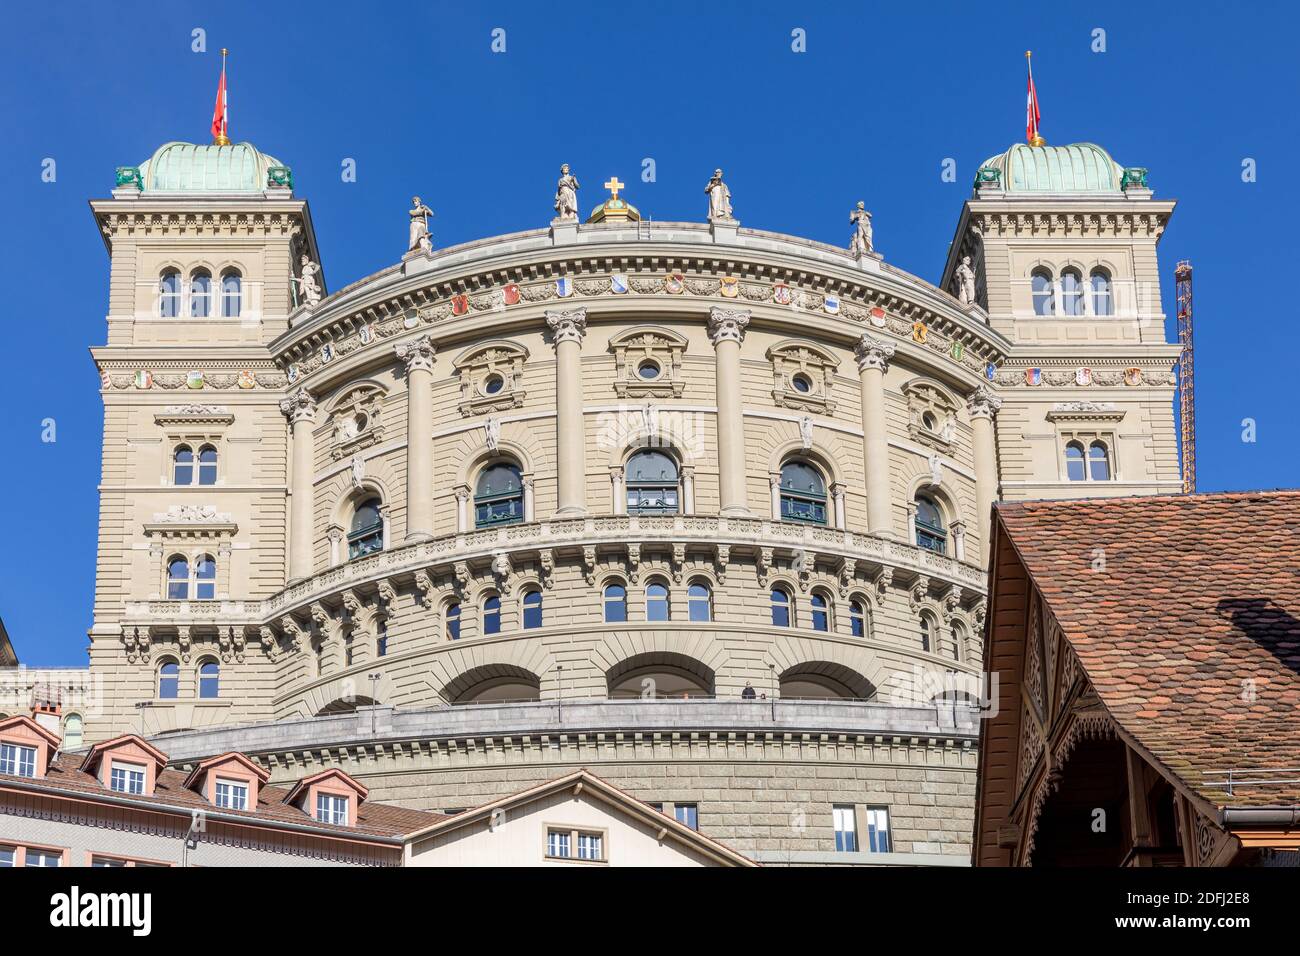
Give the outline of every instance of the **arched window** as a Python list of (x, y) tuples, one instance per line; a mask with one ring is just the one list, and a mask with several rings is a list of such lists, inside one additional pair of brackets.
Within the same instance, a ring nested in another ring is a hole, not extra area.
[(219, 688), (220, 666), (215, 660), (208, 660), (200, 664), (198, 686), (200, 699), (216, 699), (219, 695)]
[(1076, 317), (1084, 314), (1083, 297), (1083, 285), (1080, 273), (1073, 269), (1064, 269), (1060, 277), (1060, 287), (1062, 314), (1066, 316)]
[(241, 302), (242, 281), (239, 272), (234, 270), (227, 270), (221, 277), (222, 316), (226, 318), (235, 318), (240, 316), (242, 303)]
[(1109, 316), (1114, 314), (1113, 296), (1110, 275), (1104, 270), (1099, 268), (1093, 270), (1090, 276), (1093, 314), (1100, 316)]
[(481, 527), (524, 521), (523, 487), (520, 469), (511, 463), (496, 463), (484, 469), (477, 480), (475, 496), (475, 525)]
[(826, 632), (830, 630), (830, 604), (825, 594), (821, 592), (814, 592), (810, 598), (811, 614), (811, 625), (814, 630)]
[(542, 627), (543, 621), (543, 601), (542, 592), (536, 588), (525, 592), (523, 599), (523, 629), (533, 629)]
[(376, 632), (376, 653), (377, 657), (382, 657), (386, 656), (388, 643), (388, 633), (386, 621), (378, 621)]
[(623, 585), (616, 583), (610, 583), (605, 586), (603, 594), (604, 621), (608, 623), (623, 623), (627, 621), (627, 591)]
[(1084, 481), (1086, 477), (1083, 444), (1072, 440), (1065, 447), (1066, 478), (1071, 481)]
[(939, 554), (946, 554), (947, 534), (942, 513), (937, 504), (929, 497), (918, 494), (915, 499), (916, 507), (915, 527), (918, 546)]
[(168, 564), (167, 596), (169, 600), (187, 600), (189, 596), (189, 563), (187, 559), (181, 556), (174, 556)]
[(1035, 269), (1031, 274), (1031, 284), (1034, 315), (1049, 316), (1055, 313), (1054, 293), (1051, 273), (1045, 269)]
[(1110, 470), (1107, 446), (1102, 441), (1098, 440), (1091, 443), (1088, 451), (1090, 479), (1094, 481), (1110, 481)]
[(772, 625), (778, 627), (791, 627), (793, 619), (791, 595), (785, 589), (778, 587), (770, 590), (771, 613)]
[(194, 318), (208, 318), (212, 312), (212, 284), (211, 275), (205, 270), (200, 269), (192, 273), (190, 283), (190, 316)]
[(701, 580), (697, 580), (690, 583), (688, 590), (688, 617), (691, 622), (712, 622), (711, 589), (707, 583)]
[(194, 596), (196, 600), (213, 600), (215, 596), (216, 572), (217, 567), (214, 559), (211, 555), (203, 554), (195, 561), (195, 581)]
[(205, 445), (200, 448), (198, 459), (198, 485), (215, 485), (217, 477), (217, 449), (211, 445)]
[(825, 482), (819, 470), (807, 462), (791, 461), (782, 466), (780, 477), (780, 518), (785, 520), (827, 525), (827, 503)]
[(194, 477), (194, 454), (189, 445), (178, 445), (174, 451), (173, 456), (173, 484), (179, 486), (192, 485)]
[(366, 500), (357, 506), (353, 514), (348, 535), (348, 558), (353, 559), (365, 556), (383, 549), (383, 523), (381, 511), (382, 503), (378, 496)]
[(649, 583), (646, 588), (646, 621), (670, 621), (669, 589), (662, 581), (654, 580)]
[(177, 699), (179, 692), (179, 665), (174, 661), (166, 661), (161, 664), (158, 673), (158, 699)]
[(854, 598), (850, 603), (850, 627), (852, 636), (864, 639), (867, 635), (867, 610), (864, 600)]
[(163, 318), (174, 318), (179, 317), (181, 293), (181, 279), (179, 271), (170, 268), (162, 273), (159, 284), (159, 292), (158, 315)]
[(497, 595), (490, 595), (484, 601), (482, 607), (482, 634), (495, 634), (501, 632), (501, 598)]
[(964, 625), (959, 622), (954, 622), (952, 628), (953, 640), (952, 655), (954, 660), (961, 661), (965, 650), (967, 633)]
[(461, 607), (459, 602), (452, 601), (446, 606), (445, 619), (445, 627), (446, 635), (449, 640), (459, 640), (461, 633)]
[(79, 713), (70, 713), (65, 717), (62, 742), (59, 749), (66, 750), (72, 750), (81, 746), (83, 737), (83, 719)]
[(667, 453), (651, 450), (642, 450), (633, 455), (626, 464), (626, 481), (627, 509), (629, 514), (676, 514), (679, 509), (678, 469), (675, 461)]
[(922, 613), (920, 620), (920, 634), (922, 650), (928, 653), (933, 651), (936, 629), (933, 622), (928, 614)]

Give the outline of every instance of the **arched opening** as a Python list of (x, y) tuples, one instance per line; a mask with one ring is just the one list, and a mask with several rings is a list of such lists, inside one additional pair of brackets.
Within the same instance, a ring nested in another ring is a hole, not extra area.
[(189, 600), (189, 561), (183, 556), (177, 555), (169, 559), (167, 577), (167, 596), (169, 600)]
[(627, 588), (620, 582), (610, 582), (605, 585), (602, 596), (603, 610), (603, 618), (606, 623), (624, 623), (628, 620), (627, 597)]
[(159, 288), (158, 313), (161, 318), (174, 318), (179, 317), (181, 293), (181, 279), (179, 271), (174, 269), (170, 269), (163, 272), (160, 277)]
[(783, 587), (779, 586), (771, 588), (770, 595), (771, 620), (773, 627), (791, 627), (794, 623), (794, 610), (793, 599), (789, 590)]
[[(1045, 800), (1038, 817), (1030, 865), (1047, 867), (1086, 866), (1116, 867), (1122, 863), (1127, 853), (1127, 773), (1124, 743), (1114, 737), (1094, 738), (1079, 740), (1062, 766), (1055, 768), (1060, 775), (1059, 783)], [(1099, 811), (1104, 814), (1104, 826), (1098, 826)]]
[(1104, 442), (1097, 440), (1091, 443), (1089, 447), (1089, 476), (1091, 481), (1109, 481), (1111, 472), (1108, 451)]
[(209, 318), (212, 313), (212, 281), (210, 273), (206, 270), (200, 269), (191, 274), (189, 295), (190, 299), (190, 318)]
[(208, 659), (200, 663), (198, 671), (198, 695), (200, 699), (218, 699), (220, 690), (220, 665), (215, 659)]
[(236, 270), (227, 270), (221, 277), (222, 314), (223, 318), (236, 318), (240, 316), (242, 307), (241, 297), (242, 287), (242, 281), (240, 273)]
[(511, 462), (502, 461), (489, 465), (482, 470), (475, 485), (475, 527), (488, 527), (503, 524), (523, 522), (524, 518), (524, 502), (522, 474), (518, 466)]
[(532, 588), (524, 592), (522, 603), (522, 621), (524, 629), (535, 629), (543, 626), (543, 598), (542, 591), (537, 588)]
[(1060, 291), (1062, 311), (1063, 315), (1070, 317), (1076, 317), (1084, 314), (1083, 299), (1083, 284), (1081, 275), (1076, 269), (1068, 268), (1062, 271), (1060, 278)]
[(453, 704), (480, 704), (535, 701), (540, 700), (540, 678), (535, 674), (515, 665), (493, 664), (474, 668), (461, 675), (444, 687), (442, 693), (444, 699)]
[(659, 450), (644, 449), (632, 455), (628, 460), (625, 468), (627, 509), (628, 514), (676, 514), (679, 510), (679, 470), (676, 462), (667, 454)]
[(876, 689), (869, 680), (859, 673), (843, 665), (824, 661), (813, 661), (797, 664), (782, 672), (779, 679), (780, 695), (781, 699), (810, 699), (867, 700), (875, 697)]
[(158, 670), (158, 686), (157, 693), (159, 699), (176, 699), (179, 695), (179, 664), (174, 660), (169, 660), (162, 661)]
[(349, 560), (365, 556), (383, 550), (383, 533), (382, 500), (376, 496), (364, 500), (355, 507), (347, 535)]
[(173, 484), (177, 486), (187, 486), (193, 484), (194, 474), (194, 455), (190, 445), (182, 444), (175, 448), (173, 454)]
[(713, 612), (711, 588), (706, 580), (698, 578), (692, 580), (688, 586), (688, 617), (690, 621), (700, 623), (711, 622), (713, 618)]
[(1109, 316), (1113, 314), (1114, 306), (1111, 280), (1109, 275), (1104, 269), (1098, 268), (1092, 271), (1090, 281), (1093, 313), (1098, 316)]
[(211, 486), (216, 484), (218, 457), (217, 449), (212, 444), (206, 444), (200, 448), (198, 458), (198, 484), (202, 486)]
[(948, 534), (942, 510), (934, 499), (927, 495), (919, 493), (915, 496), (916, 514), (915, 519), (916, 539), (918, 547), (940, 554), (945, 554), (947, 550)]
[(1065, 448), (1065, 459), (1067, 479), (1071, 481), (1082, 481), (1086, 479), (1086, 474), (1084, 460), (1084, 451), (1081, 443), (1073, 441), (1068, 443)]
[(685, 655), (665, 651), (643, 653), (624, 660), (610, 669), (606, 674), (608, 694), (611, 699), (676, 699), (713, 697), (715, 684), (714, 671), (701, 662)]
[(1031, 274), (1031, 285), (1033, 309), (1034, 314), (1038, 316), (1052, 316), (1055, 312), (1054, 293), (1051, 273), (1046, 269), (1041, 268), (1034, 270)]
[(831, 630), (832, 601), (828, 593), (821, 590), (815, 590), (810, 597), (810, 623), (813, 630), (827, 632)]
[(827, 525), (827, 506), (826, 483), (821, 471), (811, 463), (801, 460), (791, 460), (782, 465), (780, 476), (780, 520)]
[(650, 622), (665, 622), (670, 620), (671, 616), (670, 595), (669, 588), (666, 581), (662, 579), (653, 579), (646, 585), (646, 620)]

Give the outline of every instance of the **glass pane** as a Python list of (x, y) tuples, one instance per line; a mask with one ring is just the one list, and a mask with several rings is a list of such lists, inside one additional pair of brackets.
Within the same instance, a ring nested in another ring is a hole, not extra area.
[(538, 628), (542, 626), (542, 596), (540, 591), (533, 591), (525, 595), (524, 602), (523, 625), (525, 629)]
[(452, 640), (458, 640), (460, 636), (460, 628), (461, 624), (460, 619), (461, 610), (459, 604), (452, 604), (448, 606), (446, 614), (446, 627), (447, 637)]
[(652, 584), (647, 587), (647, 621), (669, 621), (669, 614), (668, 589), (660, 584)]
[(492, 634), (499, 633), (501, 627), (500, 604), (500, 598), (495, 595), (486, 599), (484, 603), (483, 630), (485, 634)]
[(825, 497), (825, 484), (819, 471), (807, 463), (801, 462), (789, 462), (781, 468), (781, 489), (801, 492), (805, 494)]
[(483, 471), (478, 480), (477, 485), (476, 496), (485, 497), (507, 494), (522, 491), (522, 480), (520, 471), (517, 467), (507, 464), (497, 464), (491, 466)]
[(1046, 273), (1035, 272), (1031, 278), (1034, 314), (1044, 316), (1054, 314), (1054, 303), (1050, 277)]
[(664, 453), (656, 451), (640, 451), (629, 459), (626, 469), (627, 480), (629, 484), (644, 482), (675, 483), (678, 478), (677, 466), (673, 459)]
[(772, 621), (773, 626), (786, 627), (790, 626), (790, 614), (789, 599), (785, 592), (778, 590), (773, 590), (770, 597), (771, 601)]
[(1090, 480), (1099, 481), (1110, 481), (1109, 465), (1106, 447), (1101, 442), (1093, 442), (1089, 450)]
[(1073, 443), (1066, 446), (1066, 467), (1068, 481), (1081, 481), (1085, 479), (1083, 452), (1081, 445)]
[(812, 614), (812, 626), (814, 630), (821, 631), (828, 631), (829, 615), (826, 599), (820, 595), (813, 595), (811, 600)]
[(604, 597), (604, 620), (609, 623), (623, 623), (627, 621), (626, 589), (619, 585), (610, 585), (605, 588)]

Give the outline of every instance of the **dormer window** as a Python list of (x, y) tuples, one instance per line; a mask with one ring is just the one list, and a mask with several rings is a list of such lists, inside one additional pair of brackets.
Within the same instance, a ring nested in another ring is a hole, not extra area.
[(259, 797), (259, 788), (269, 777), (269, 773), (241, 753), (234, 752), (207, 759), (194, 768), (186, 780), (184, 786), (206, 798), (213, 806), (221, 809), (243, 811), (256, 809)]
[(316, 817), (319, 822), (348, 826), (348, 805), (349, 801), (346, 796), (326, 793), (317, 793)]
[(0, 746), (0, 773), (30, 778), (36, 776), (37, 756), (36, 748), (3, 742)]
[(248, 804), (249, 788), (247, 783), (228, 780), (217, 778), (215, 785), (214, 803), (218, 808), (237, 810), (248, 810)]
[(141, 795), (145, 793), (146, 779), (146, 771), (144, 766), (124, 763), (115, 761), (111, 769), (109, 786), (111, 790), (132, 795)]

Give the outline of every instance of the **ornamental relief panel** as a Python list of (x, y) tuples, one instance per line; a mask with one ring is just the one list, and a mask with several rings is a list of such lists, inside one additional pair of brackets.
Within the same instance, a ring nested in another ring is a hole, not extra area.
[(682, 359), (687, 343), (686, 339), (669, 330), (641, 327), (628, 330), (610, 338), (609, 347), (615, 358), (615, 390), (620, 398), (657, 397), (681, 397), (685, 386), (681, 371)]
[(330, 416), (332, 431), (331, 457), (335, 460), (340, 460), (383, 440), (386, 428), (383, 418), (383, 406), (386, 393), (380, 386), (364, 385), (349, 390), (335, 404)]
[(944, 389), (930, 382), (914, 379), (903, 386), (902, 391), (908, 403), (908, 433), (912, 440), (950, 455), (954, 445), (957, 422), (957, 404), (954, 398)]
[(767, 357), (772, 364), (773, 382), (772, 396), (776, 406), (833, 415), (836, 405), (832, 395), (835, 376), (839, 363), (829, 352), (806, 343), (788, 340), (772, 346), (767, 352)]
[(503, 340), (496, 340), (473, 348), (461, 354), (452, 364), (460, 380), (460, 398), (458, 406), (461, 414), (468, 417), (522, 406), (526, 395), (523, 385), (522, 369), (529, 356), (528, 349), (515, 343)]

